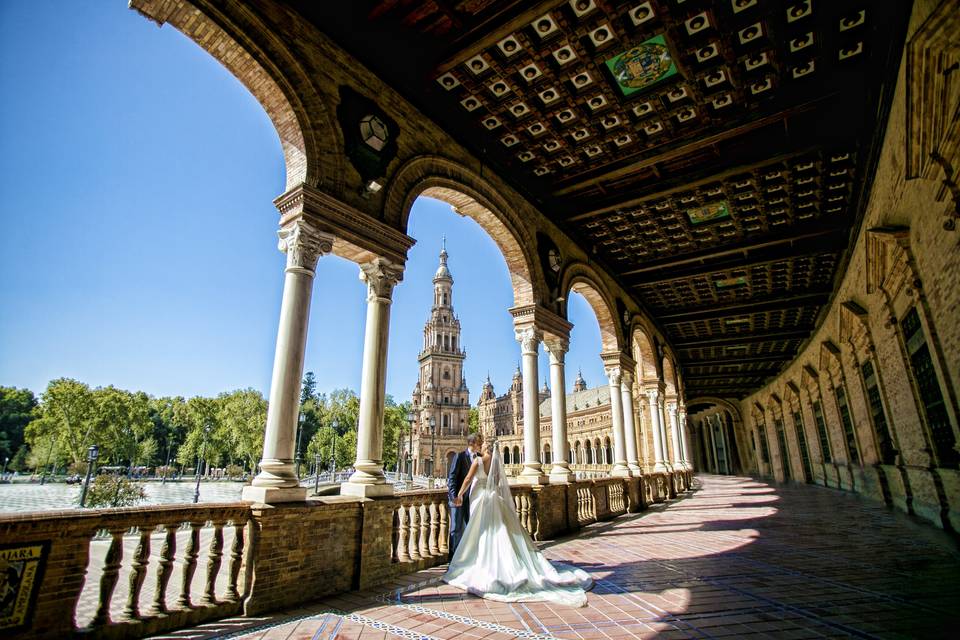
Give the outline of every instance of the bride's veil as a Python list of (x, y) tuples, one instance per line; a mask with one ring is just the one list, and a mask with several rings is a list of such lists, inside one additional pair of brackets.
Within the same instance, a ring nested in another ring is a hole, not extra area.
[(513, 498), (504, 468), (500, 451), (495, 440), (490, 443), (492, 450), (492, 459), (490, 469), (486, 481), (486, 490), (492, 495), (494, 492), (511, 507), (510, 512), (516, 514), (513, 510)]

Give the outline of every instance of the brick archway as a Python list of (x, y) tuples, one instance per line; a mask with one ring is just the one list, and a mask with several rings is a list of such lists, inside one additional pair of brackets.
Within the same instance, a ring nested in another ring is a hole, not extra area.
[(611, 353), (620, 352), (624, 343), (621, 328), (621, 324), (617, 319), (613, 298), (607, 288), (602, 284), (602, 280), (596, 271), (584, 263), (576, 262), (567, 266), (562, 275), (560, 290), (564, 299), (563, 308), (563, 316), (567, 314), (567, 298), (572, 290), (584, 297), (594, 312), (600, 328), (601, 340), (601, 349), (603, 353)]
[(419, 156), (408, 161), (392, 175), (384, 200), (383, 219), (392, 226), (406, 233), (413, 202), (422, 195), (441, 200), (451, 205), (455, 211), (476, 221), (497, 244), (507, 264), (514, 293), (514, 305), (521, 306), (535, 304), (545, 299), (546, 288), (536, 257), (536, 239), (514, 207), (500, 196), (495, 188), (484, 179), (458, 163), (438, 156)]
[(159, 26), (169, 24), (192, 40), (218, 61), (245, 86), (261, 105), (274, 125), (283, 151), (286, 173), (285, 192), (303, 183), (339, 193), (343, 184), (343, 143), (325, 102), (315, 91), (309, 79), (302, 74), (294, 57), (277, 42), (269, 41), (270, 51), (263, 50), (248, 38), (231, 35), (253, 33), (249, 26), (240, 27), (232, 24), (228, 18), (207, 5), (202, 12), (187, 0), (130, 0), (130, 7)]

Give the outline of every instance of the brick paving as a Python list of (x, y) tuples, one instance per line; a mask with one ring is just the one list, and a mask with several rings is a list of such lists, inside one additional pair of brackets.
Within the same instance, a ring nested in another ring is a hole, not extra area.
[(303, 608), (257, 619), (236, 618), (181, 631), (164, 637), (192, 638), (239, 637), (249, 640), (360, 638), (559, 638), (563, 639), (696, 638), (922, 638), (955, 637), (960, 624), (960, 548), (953, 537), (859, 497), (815, 486), (781, 487), (742, 477), (700, 476), (700, 489), (689, 497), (634, 515), (587, 527), (577, 536), (541, 545), (551, 559), (576, 565), (591, 573), (597, 583), (585, 608), (566, 608), (546, 603), (496, 603), (464, 594), (440, 582), (443, 567), (409, 575), (376, 590), (343, 594)]

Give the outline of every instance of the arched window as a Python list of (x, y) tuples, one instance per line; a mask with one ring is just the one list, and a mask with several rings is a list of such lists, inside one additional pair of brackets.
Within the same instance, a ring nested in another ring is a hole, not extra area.
[(574, 449), (568, 441), (568, 463), (570, 464), (574, 464)]
[(505, 464), (511, 464), (511, 458), (510, 451), (509, 447), (504, 447), (503, 454), (503, 459)]
[(551, 449), (549, 444), (545, 444), (544, 447), (542, 459), (543, 459), (544, 463), (548, 464), (552, 463)]
[(612, 464), (613, 457), (612, 452), (611, 444), (609, 438), (605, 438), (604, 442), (605, 458), (606, 456), (605, 464)]
[(519, 447), (515, 446), (514, 446), (513, 450), (513, 454), (514, 464), (519, 464), (521, 461), (521, 459)]
[(443, 379), (448, 380), (451, 378), (450, 372), (449, 368), (445, 368), (443, 374)]
[(588, 441), (585, 451), (585, 464), (593, 464), (593, 450)]

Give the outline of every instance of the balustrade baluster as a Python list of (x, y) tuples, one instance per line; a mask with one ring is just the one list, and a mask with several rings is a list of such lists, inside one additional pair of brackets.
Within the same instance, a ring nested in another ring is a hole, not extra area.
[(408, 507), (410, 518), (410, 536), (409, 553), (411, 560), (416, 561), (421, 560), (419, 541), (420, 534), (419, 513), (418, 505), (414, 504)]
[(122, 548), (123, 543), (122, 539), (125, 529), (113, 529), (109, 531), (111, 539), (106, 555), (105, 562), (99, 585), (98, 606), (90, 626), (94, 628), (105, 626), (110, 622), (109, 610), (115, 587), (118, 582), (123, 553)]
[(419, 550), (421, 558), (427, 558), (430, 556), (429, 541), (429, 532), (430, 522), (427, 504), (424, 502), (419, 505), (420, 524), (419, 541)]
[(227, 600), (233, 602), (238, 602), (240, 598), (238, 587), (238, 583), (239, 573), (242, 565), (245, 540), (246, 521), (239, 524), (234, 523), (235, 536), (231, 546), (230, 555), (230, 572), (226, 595)]
[(128, 619), (136, 619), (140, 617), (139, 602), (142, 587), (146, 574), (147, 565), (149, 561), (151, 545), (150, 536), (151, 532), (147, 527), (139, 528), (139, 538), (135, 549), (131, 557), (131, 563), (129, 579), (129, 591), (127, 601), (122, 614)]
[(435, 556), (439, 554), (438, 534), (439, 530), (439, 519), (438, 508), (436, 502), (431, 502), (428, 507), (430, 517), (429, 540), (429, 551), (431, 556)]
[(220, 569), (222, 561), (223, 537), (223, 521), (214, 521), (210, 545), (208, 551), (208, 561), (206, 569), (206, 576), (204, 592), (200, 600), (200, 604), (205, 605), (212, 605), (216, 604), (216, 582)]
[(449, 553), (448, 541), (449, 533), (449, 527), (446, 497), (444, 497), (438, 504), (440, 522), (439, 541), (439, 547), (440, 553), (445, 555)]
[(398, 521), (398, 536), (396, 554), (397, 562), (409, 562), (411, 559), (409, 551), (409, 519), (406, 506), (401, 504), (397, 511)]
[(189, 522), (190, 533), (184, 551), (183, 568), (182, 572), (183, 582), (180, 595), (177, 601), (177, 606), (184, 609), (191, 608), (191, 592), (193, 577), (196, 569), (199, 550), (200, 538), (200, 525), (194, 522)]
[(154, 598), (150, 613), (152, 615), (159, 615), (167, 612), (166, 599), (167, 586), (172, 573), (176, 548), (176, 533), (177, 527), (173, 525), (162, 525), (164, 530), (164, 538), (160, 548), (158, 568), (156, 577)]

